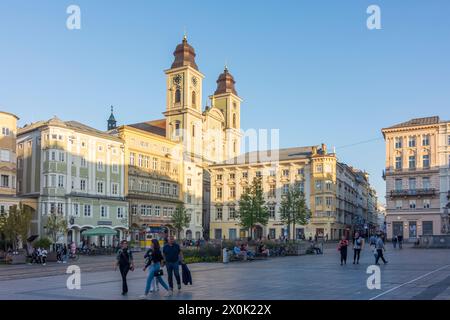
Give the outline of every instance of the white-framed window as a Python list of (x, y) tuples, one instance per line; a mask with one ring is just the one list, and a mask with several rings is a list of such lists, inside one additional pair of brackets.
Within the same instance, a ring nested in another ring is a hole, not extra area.
[(301, 169), (298, 169), (297, 173), (298, 171), (298, 175), (302, 175), (303, 177), (304, 173), (304, 168), (299, 168)]
[(247, 179), (248, 177), (248, 173), (249, 172), (245, 171), (243, 172), (242, 173), (242, 178)]
[(426, 136), (425, 134), (422, 138), (422, 146), (429, 146), (430, 144), (430, 136), (428, 133)]
[(411, 209), (415, 209), (416, 207), (416, 200), (409, 200), (409, 208)]
[(322, 164), (317, 164), (316, 167), (316, 172), (321, 173), (323, 171), (323, 167)]
[(416, 147), (416, 137), (414, 136), (410, 136), (408, 140), (408, 146), (411, 147)]
[(155, 216), (159, 217), (160, 215), (160, 206), (155, 206), (155, 210), (154, 213), (155, 211)]
[(321, 206), (323, 202), (322, 203), (322, 199), (321, 197), (317, 197), (316, 196), (315, 201), (316, 206)]
[(316, 190), (321, 191), (322, 189), (322, 181), (320, 180), (316, 180), (315, 185)]
[(56, 151), (51, 151), (50, 154), (51, 155), (50, 160), (52, 161), (56, 161)]
[(158, 164), (158, 160), (157, 158), (153, 158), (152, 164), (152, 168), (153, 170), (157, 170)]
[(231, 220), (235, 220), (236, 218), (236, 210), (234, 206), (230, 206), (229, 209), (229, 219)]
[(51, 175), (50, 176), (50, 187), (55, 187), (57, 186), (56, 182), (57, 176), (53, 174)]
[(131, 214), (135, 216), (136, 214), (137, 216), (138, 206), (136, 205), (132, 205), (131, 208)]
[(429, 177), (423, 177), (422, 180), (422, 188), (425, 189), (429, 189), (431, 188), (430, 179)]
[(396, 137), (395, 140), (395, 148), (398, 149), (402, 148), (402, 137)]
[(327, 191), (331, 191), (332, 189), (332, 181), (327, 180), (325, 183), (326, 189)]
[(276, 213), (275, 206), (271, 205), (270, 207), (269, 205), (269, 219), (275, 220), (275, 215)]
[(168, 213), (168, 209), (169, 208), (165, 207), (163, 209), (163, 217), (167, 217)]
[(220, 187), (218, 187), (216, 191), (217, 191), (216, 194), (218, 199), (221, 199), (222, 197), (222, 188)]
[(150, 166), (150, 160), (148, 156), (145, 156), (144, 159), (144, 165), (146, 169), (147, 167), (147, 170)]
[(119, 207), (117, 209), (117, 218), (120, 219), (124, 218), (124, 209), (125, 208)]
[(287, 177), (288, 177), (290, 172), (289, 169), (283, 169), (282, 172), (282, 176)]
[(235, 198), (236, 196), (236, 187), (232, 186), (230, 188), (230, 198)]
[(403, 201), (401, 200), (396, 200), (395, 205), (397, 210), (398, 210), (402, 209)]
[(191, 178), (187, 178), (187, 186), (192, 186), (192, 179)]
[(117, 163), (113, 163), (112, 166), (112, 171), (113, 173), (117, 173), (119, 172), (118, 165)]
[(9, 175), (1, 175), (0, 183), (0, 187), (7, 188), (9, 187)]
[(11, 151), (7, 150), (2, 149), (1, 151), (0, 149), (0, 161), (5, 162), (9, 162), (11, 161), (10, 156), (10, 152)]
[(333, 199), (331, 198), (333, 197), (326, 197), (326, 206), (328, 207), (332, 206)]
[(400, 170), (398, 169), (402, 169), (402, 157), (400, 156), (396, 156), (395, 159), (395, 169)]
[(100, 216), (103, 218), (108, 218), (109, 214), (108, 216), (108, 207), (103, 205), (100, 208)]
[(143, 156), (144, 155), (140, 154), (138, 156), (138, 165), (139, 167), (143, 167)]
[(397, 191), (401, 191), (403, 189), (402, 184), (402, 179), (396, 179), (395, 182), (395, 190)]
[(234, 180), (235, 178), (235, 173), (230, 173), (229, 175), (229, 179)]
[(218, 181), (221, 181), (222, 179), (222, 174), (218, 174), (216, 177), (217, 182)]
[(173, 196), (177, 196), (178, 194), (178, 186), (175, 184), (173, 184), (172, 187), (172, 194)]
[(80, 190), (82, 191), (86, 191), (86, 180), (84, 179), (80, 179)]
[(104, 171), (104, 165), (103, 160), (98, 160), (97, 165), (97, 170), (100, 171)]
[(103, 194), (104, 192), (104, 182), (102, 181), (98, 181), (97, 184), (97, 193)]
[(423, 168), (429, 168), (430, 166), (430, 157), (427, 153), (426, 155), (423, 155)]
[(130, 155), (130, 165), (134, 166), (135, 164), (135, 153), (131, 152)]
[(415, 169), (416, 167), (416, 156), (412, 155), (414, 156), (409, 156), (409, 168), (411, 169)]
[(2, 135), (7, 136), (8, 136), (13, 132), (8, 128), (6, 127), (2, 127)]
[(193, 203), (192, 202), (192, 198), (191, 194), (187, 193), (186, 198), (186, 202), (189, 204)]
[(64, 215), (64, 204), (62, 203), (57, 203), (57, 213), (62, 215), (63, 213)]
[(111, 188), (113, 196), (114, 195), (118, 195), (119, 193), (119, 185), (116, 183), (112, 183), (112, 188)]
[(86, 168), (87, 166), (87, 161), (85, 157), (81, 157), (80, 162), (81, 167)]
[(275, 198), (276, 196), (276, 185), (272, 184), (273, 185), (269, 185), (269, 190), (268, 197)]
[(91, 209), (91, 205), (85, 204), (84, 207), (84, 217), (91, 217), (92, 215)]
[(62, 151), (60, 151), (59, 154), (59, 160), (60, 162), (64, 162), (65, 160), (65, 153)]
[(256, 171), (256, 177), (259, 177), (257, 178), (262, 177), (262, 172), (260, 171)]
[(158, 189), (158, 184), (155, 180), (152, 184), (152, 191), (153, 193), (157, 193)]
[(423, 208), (425, 209), (429, 209), (431, 205), (431, 200), (429, 199), (424, 199), (423, 202)]
[(76, 216), (74, 217), (79, 217), (79, 204), (77, 203), (73, 203), (72, 208), (72, 215)]
[(59, 188), (63, 188), (64, 186), (64, 177), (63, 175), (59, 175), (58, 178), (58, 186)]
[(216, 220), (222, 220), (223, 218), (223, 208), (221, 207), (217, 207), (216, 210)]

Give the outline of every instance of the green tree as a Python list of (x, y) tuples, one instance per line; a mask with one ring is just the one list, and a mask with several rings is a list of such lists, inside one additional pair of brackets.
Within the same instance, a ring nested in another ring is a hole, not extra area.
[(239, 201), (239, 209), (238, 216), (240, 221), (240, 225), (248, 229), (249, 229), (250, 238), (253, 239), (253, 229), (256, 224), (267, 225), (269, 218), (269, 212), (268, 208), (264, 199), (264, 195), (262, 185), (262, 181), (261, 177), (255, 177), (253, 181), (251, 186), (245, 190), (241, 197)]
[[(295, 186), (290, 186), (287, 193), (282, 196), (282, 200), (280, 206), (280, 216), (281, 220), (287, 225), (288, 229), (288, 238), (290, 241), (291, 235), (290, 229), (291, 223), (293, 226), (293, 233), (295, 234), (295, 224), (303, 225), (307, 224), (307, 219), (309, 218), (310, 212), (306, 204), (306, 201), (303, 192), (299, 190), (299, 188)], [(292, 238), (295, 239), (295, 236)]]
[(58, 215), (54, 213), (52, 213), (48, 216), (47, 221), (45, 226), (47, 234), (53, 242), (54, 243), (56, 243), (58, 239), (58, 235), (67, 231), (67, 227), (68, 227), (66, 218), (64, 216)]
[(177, 232), (177, 239), (180, 239), (180, 234), (183, 229), (188, 227), (190, 222), (190, 216), (184, 206), (184, 204), (179, 204), (176, 209), (173, 215), (172, 216), (172, 223)]
[(12, 243), (14, 249), (18, 248), (19, 241), (26, 239), (29, 231), (32, 218), (32, 211), (30, 207), (24, 206), (20, 203), (18, 206), (14, 206), (10, 207), (9, 212), (0, 216), (0, 230), (4, 237)]

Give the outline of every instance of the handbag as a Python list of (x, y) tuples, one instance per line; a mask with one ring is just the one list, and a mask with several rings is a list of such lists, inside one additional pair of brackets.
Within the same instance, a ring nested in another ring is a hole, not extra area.
[(163, 271), (163, 269), (160, 269), (154, 273), (154, 277), (161, 276), (164, 274)]

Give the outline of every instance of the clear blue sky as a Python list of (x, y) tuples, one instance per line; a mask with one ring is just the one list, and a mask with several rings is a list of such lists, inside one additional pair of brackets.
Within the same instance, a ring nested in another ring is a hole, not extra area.
[[(110, 105), (115, 105), (118, 123), (130, 123), (160, 118), (165, 107), (165, 80), (163, 70), (171, 67), (173, 49), (181, 40), (185, 27), (190, 42), (196, 49), (199, 68), (206, 76), (204, 84), (204, 99), (215, 90), (215, 82), (226, 61), (237, 82), (237, 89), (242, 99), (242, 128), (280, 128), (281, 147), (312, 145), (324, 142), (337, 148), (339, 159), (369, 172), (383, 202), (384, 188), (381, 172), (384, 166), (384, 143), (380, 132), (381, 128), (416, 117), (437, 115), (450, 120), (450, 1), (383, 1), (379, 0), (313, 1), (206, 1), (100, 1), (64, 0), (16, 1), (3, 0), (0, 4), (0, 109), (16, 113), (21, 118), (20, 125), (58, 115), (62, 120), (76, 120), (100, 129), (105, 129)], [(71, 4), (80, 5), (82, 15), (82, 29), (77, 31), (66, 30), (66, 8)], [(366, 9), (371, 3), (381, 6), (382, 30), (367, 30), (366, 25)], [(360, 142), (377, 138), (373, 142), (338, 148)]]

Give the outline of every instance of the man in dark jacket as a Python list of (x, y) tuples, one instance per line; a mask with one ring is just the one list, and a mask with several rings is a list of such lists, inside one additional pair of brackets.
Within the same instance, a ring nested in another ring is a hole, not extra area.
[(164, 245), (163, 250), (164, 262), (165, 260), (168, 275), (168, 279), (170, 290), (169, 295), (173, 294), (173, 275), (174, 273), (178, 286), (178, 290), (181, 290), (181, 281), (179, 271), (179, 262), (183, 263), (183, 255), (180, 247), (175, 241), (173, 236), (169, 236), (168, 243)]

